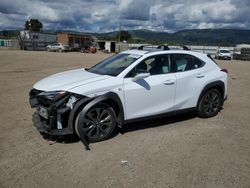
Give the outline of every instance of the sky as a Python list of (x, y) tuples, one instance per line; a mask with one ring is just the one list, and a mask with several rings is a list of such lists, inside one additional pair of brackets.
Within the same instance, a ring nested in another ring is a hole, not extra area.
[(87, 32), (108, 32), (118, 30), (120, 23), (123, 30), (146, 29), (155, 31), (174, 32), (187, 29), (226, 28), (245, 29), (250, 29), (250, 0), (0, 0), (0, 30), (9, 29), (17, 29), (24, 28), (24, 24), (26, 20), (35, 18), (40, 20), (43, 23), (44, 29), (61, 30), (73, 30)]

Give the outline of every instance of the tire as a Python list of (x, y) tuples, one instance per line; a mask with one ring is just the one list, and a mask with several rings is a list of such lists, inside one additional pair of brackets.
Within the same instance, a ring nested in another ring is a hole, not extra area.
[(202, 96), (198, 104), (197, 112), (198, 116), (202, 117), (203, 118), (207, 118), (212, 117), (216, 115), (217, 115), (221, 108), (222, 104), (222, 97), (220, 92), (216, 89), (210, 89)]
[[(89, 121), (88, 122), (84, 122), (83, 125), (79, 125), (79, 126), (83, 126), (85, 128), (83, 130), (89, 142), (97, 142), (102, 141), (107, 139), (111, 136), (114, 131), (116, 127), (116, 115), (113, 109), (113, 108), (108, 105), (104, 104), (101, 103), (94, 106), (89, 109), (85, 116), (85, 120)], [(81, 136), (80, 135), (78, 131), (78, 124), (80, 113), (79, 113), (76, 119), (75, 124), (75, 131), (79, 138)]]

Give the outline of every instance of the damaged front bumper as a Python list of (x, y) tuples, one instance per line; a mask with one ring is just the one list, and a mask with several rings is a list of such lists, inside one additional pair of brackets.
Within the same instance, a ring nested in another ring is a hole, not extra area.
[(47, 134), (53, 136), (60, 136), (69, 135), (74, 133), (73, 130), (69, 129), (68, 127), (60, 129), (54, 128), (53, 124), (49, 124), (41, 118), (41, 117), (36, 111), (32, 116), (33, 125), (35, 126), (40, 133)]
[(43, 92), (41, 91), (33, 89), (30, 92), (30, 104), (32, 108), (36, 108), (36, 112), (34, 113), (32, 117), (33, 121), (33, 124), (37, 129), (40, 133), (42, 133), (54, 136), (60, 136), (74, 134), (74, 131), (72, 127), (68, 125), (72, 122), (69, 122), (70, 111), (71, 113), (73, 106), (73, 104), (79, 99), (79, 95), (77, 97), (72, 94), (68, 93), (63, 95), (59, 98), (57, 98), (54, 100), (50, 99), (52, 98), (47, 98), (40, 94)]

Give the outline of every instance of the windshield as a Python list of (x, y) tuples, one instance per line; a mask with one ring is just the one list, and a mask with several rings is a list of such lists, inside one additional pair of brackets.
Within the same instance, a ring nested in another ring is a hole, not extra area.
[(101, 62), (89, 69), (87, 70), (90, 72), (103, 75), (117, 76), (119, 74), (139, 58), (142, 56), (131, 54), (127, 54), (121, 53), (123, 54), (118, 54), (111, 57)]
[(231, 53), (227, 50), (221, 50), (218, 52), (223, 53)]

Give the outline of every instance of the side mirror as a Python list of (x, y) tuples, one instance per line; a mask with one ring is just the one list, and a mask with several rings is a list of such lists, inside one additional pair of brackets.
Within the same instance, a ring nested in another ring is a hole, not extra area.
[(150, 75), (150, 73), (145, 73), (147, 72), (143, 73), (139, 73), (131, 80), (135, 81), (145, 78), (149, 77)]

